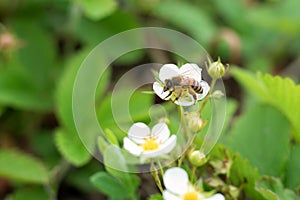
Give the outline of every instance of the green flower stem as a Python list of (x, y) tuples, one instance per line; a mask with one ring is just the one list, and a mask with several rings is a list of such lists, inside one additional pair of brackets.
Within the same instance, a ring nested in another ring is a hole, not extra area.
[(213, 79), (211, 83), (210, 89), (208, 93), (200, 107), (199, 112), (201, 113), (205, 106), (207, 102), (210, 97), (210, 93), (211, 94), (214, 87), (216, 83), (216, 80), (218, 79)]
[(178, 167), (180, 167), (181, 166), (183, 161), (186, 156), (187, 152), (187, 150), (186, 150), (188, 146), (190, 146), (193, 142), (195, 138), (195, 134), (188, 134), (191, 132), (188, 130), (186, 116), (185, 118), (183, 107), (179, 106), (179, 109), (181, 117), (182, 121), (181, 119), (181, 124), (183, 128), (182, 128), (184, 135), (188, 136), (189, 138), (189, 139), (186, 144), (185, 148), (184, 148), (185, 150), (181, 156), (178, 161)]
[(45, 190), (48, 195), (50, 199), (51, 200), (57, 200), (56, 195), (57, 197), (57, 193), (53, 186), (50, 186), (52, 185), (48, 182), (44, 184)]
[(51, 178), (45, 185), (46, 192), (47, 192), (51, 200), (56, 200), (57, 198), (57, 193), (59, 185), (61, 181), (64, 177), (71, 167), (71, 164), (65, 160), (62, 160), (59, 165), (55, 166), (52, 171), (51, 174)]
[(163, 177), (164, 173), (163, 168), (159, 160), (157, 160), (158, 165), (160, 170), (161, 177)]
[(192, 183), (193, 181), (194, 180), (197, 167), (195, 166), (193, 166), (192, 170), (191, 179)]
[(186, 145), (185, 150), (180, 158), (179, 157), (178, 163), (178, 167), (181, 167), (182, 163), (185, 158), (187, 154), (187, 150), (186, 150), (188, 146), (192, 144), (194, 140), (196, 135), (195, 134), (191, 136), (188, 141)]
[(155, 181), (155, 182), (161, 193), (163, 193), (163, 188), (159, 177), (158, 172), (155, 167), (154, 165), (154, 161), (155, 160), (151, 159), (151, 163), (150, 167), (151, 173)]

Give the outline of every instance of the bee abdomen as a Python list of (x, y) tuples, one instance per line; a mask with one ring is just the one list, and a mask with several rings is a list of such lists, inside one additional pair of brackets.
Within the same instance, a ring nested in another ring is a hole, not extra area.
[(194, 82), (191, 87), (192, 87), (195, 92), (199, 94), (203, 93), (203, 89), (199, 82), (195, 81)]

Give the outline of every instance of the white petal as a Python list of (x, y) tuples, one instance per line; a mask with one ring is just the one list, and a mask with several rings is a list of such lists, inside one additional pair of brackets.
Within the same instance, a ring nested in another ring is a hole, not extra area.
[(210, 89), (210, 87), (207, 82), (203, 81), (201, 81), (200, 84), (201, 85), (203, 89), (203, 93), (201, 94), (197, 94), (197, 100), (200, 100), (204, 98), (208, 93)]
[(168, 139), (170, 135), (170, 131), (168, 127), (165, 123), (160, 123), (156, 124), (152, 129), (152, 133), (151, 131), (152, 136), (154, 136), (157, 140), (159, 143), (163, 143)]
[(128, 132), (128, 137), (132, 140), (138, 144), (143, 144), (145, 140), (146, 139), (150, 137), (150, 129), (146, 124), (139, 122), (134, 124), (130, 127), (130, 128)]
[(163, 190), (163, 196), (164, 200), (182, 200), (182, 198), (174, 195), (171, 193), (165, 190), (164, 192)]
[(173, 149), (176, 145), (177, 138), (176, 135), (172, 135), (165, 143), (160, 146), (159, 150), (164, 151), (162, 152), (166, 154), (169, 153), (172, 149), (173, 151)]
[(159, 72), (159, 78), (163, 83), (166, 79), (170, 79), (171, 78), (179, 75), (179, 69), (176, 65), (172, 64), (166, 64), (162, 66)]
[(196, 64), (191, 63), (187, 63), (183, 65), (179, 70), (180, 70), (180, 74), (183, 75), (187, 76), (194, 79), (194, 80), (201, 81), (202, 79), (202, 74), (201, 76), (202, 69)]
[(158, 148), (157, 150), (153, 150), (143, 151), (141, 155), (141, 157), (145, 159), (150, 158), (154, 158), (160, 156), (164, 154), (164, 152), (159, 150)]
[(130, 140), (129, 138), (125, 137), (124, 137), (123, 141), (123, 145), (124, 149), (128, 151), (130, 153), (135, 156), (140, 156), (143, 150), (142, 148)]
[(158, 82), (154, 82), (153, 85), (153, 89), (156, 94), (162, 99), (166, 100), (170, 99), (171, 96), (167, 98), (166, 98), (169, 94), (168, 90), (167, 92), (163, 92), (163, 88)]
[(141, 156), (144, 158), (152, 158), (160, 156), (168, 153), (176, 146), (176, 142), (177, 138), (175, 135), (172, 135), (166, 142), (160, 145), (158, 149), (154, 150), (143, 151)]
[(192, 96), (193, 95), (188, 94), (187, 96), (179, 98), (178, 100), (174, 102), (176, 104), (182, 106), (190, 106), (195, 104), (195, 102)]
[(225, 200), (225, 198), (222, 194), (218, 193), (206, 199), (207, 200)]
[(165, 185), (166, 189), (175, 194), (181, 195), (185, 194), (188, 190), (188, 175), (184, 169), (178, 167), (174, 167), (167, 170), (164, 174), (163, 180)]

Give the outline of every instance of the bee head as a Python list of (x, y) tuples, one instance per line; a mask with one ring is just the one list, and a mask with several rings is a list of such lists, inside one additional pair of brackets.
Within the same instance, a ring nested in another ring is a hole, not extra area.
[(163, 92), (165, 92), (171, 89), (173, 85), (170, 79), (166, 79), (164, 82)]

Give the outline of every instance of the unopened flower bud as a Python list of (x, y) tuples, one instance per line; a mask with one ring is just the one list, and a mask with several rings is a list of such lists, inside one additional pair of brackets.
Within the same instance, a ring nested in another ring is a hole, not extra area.
[(5, 33), (0, 34), (0, 49), (4, 50), (9, 49), (16, 47), (17, 43), (16, 39), (15, 39), (14, 35), (10, 34), (12, 33), (5, 32)]
[(201, 131), (205, 124), (202, 119), (200, 114), (197, 112), (192, 112), (188, 114), (188, 126), (191, 131), (195, 133), (199, 132), (200, 131)]
[(213, 92), (211, 96), (216, 99), (219, 99), (223, 97), (224, 95), (224, 93), (222, 92), (223, 91), (217, 90)]
[(199, 151), (200, 150), (198, 150), (191, 152), (189, 155), (189, 160), (194, 166), (199, 167), (203, 165), (207, 162), (207, 159), (204, 153)]
[(166, 117), (159, 119), (159, 123), (160, 122), (164, 123), (168, 125), (170, 124), (170, 120)]
[(225, 67), (221, 62), (220, 58), (218, 58), (218, 60), (212, 63), (209, 63), (209, 65), (207, 67), (208, 74), (214, 79), (222, 78), (225, 74), (227, 72), (228, 66), (226, 69)]

